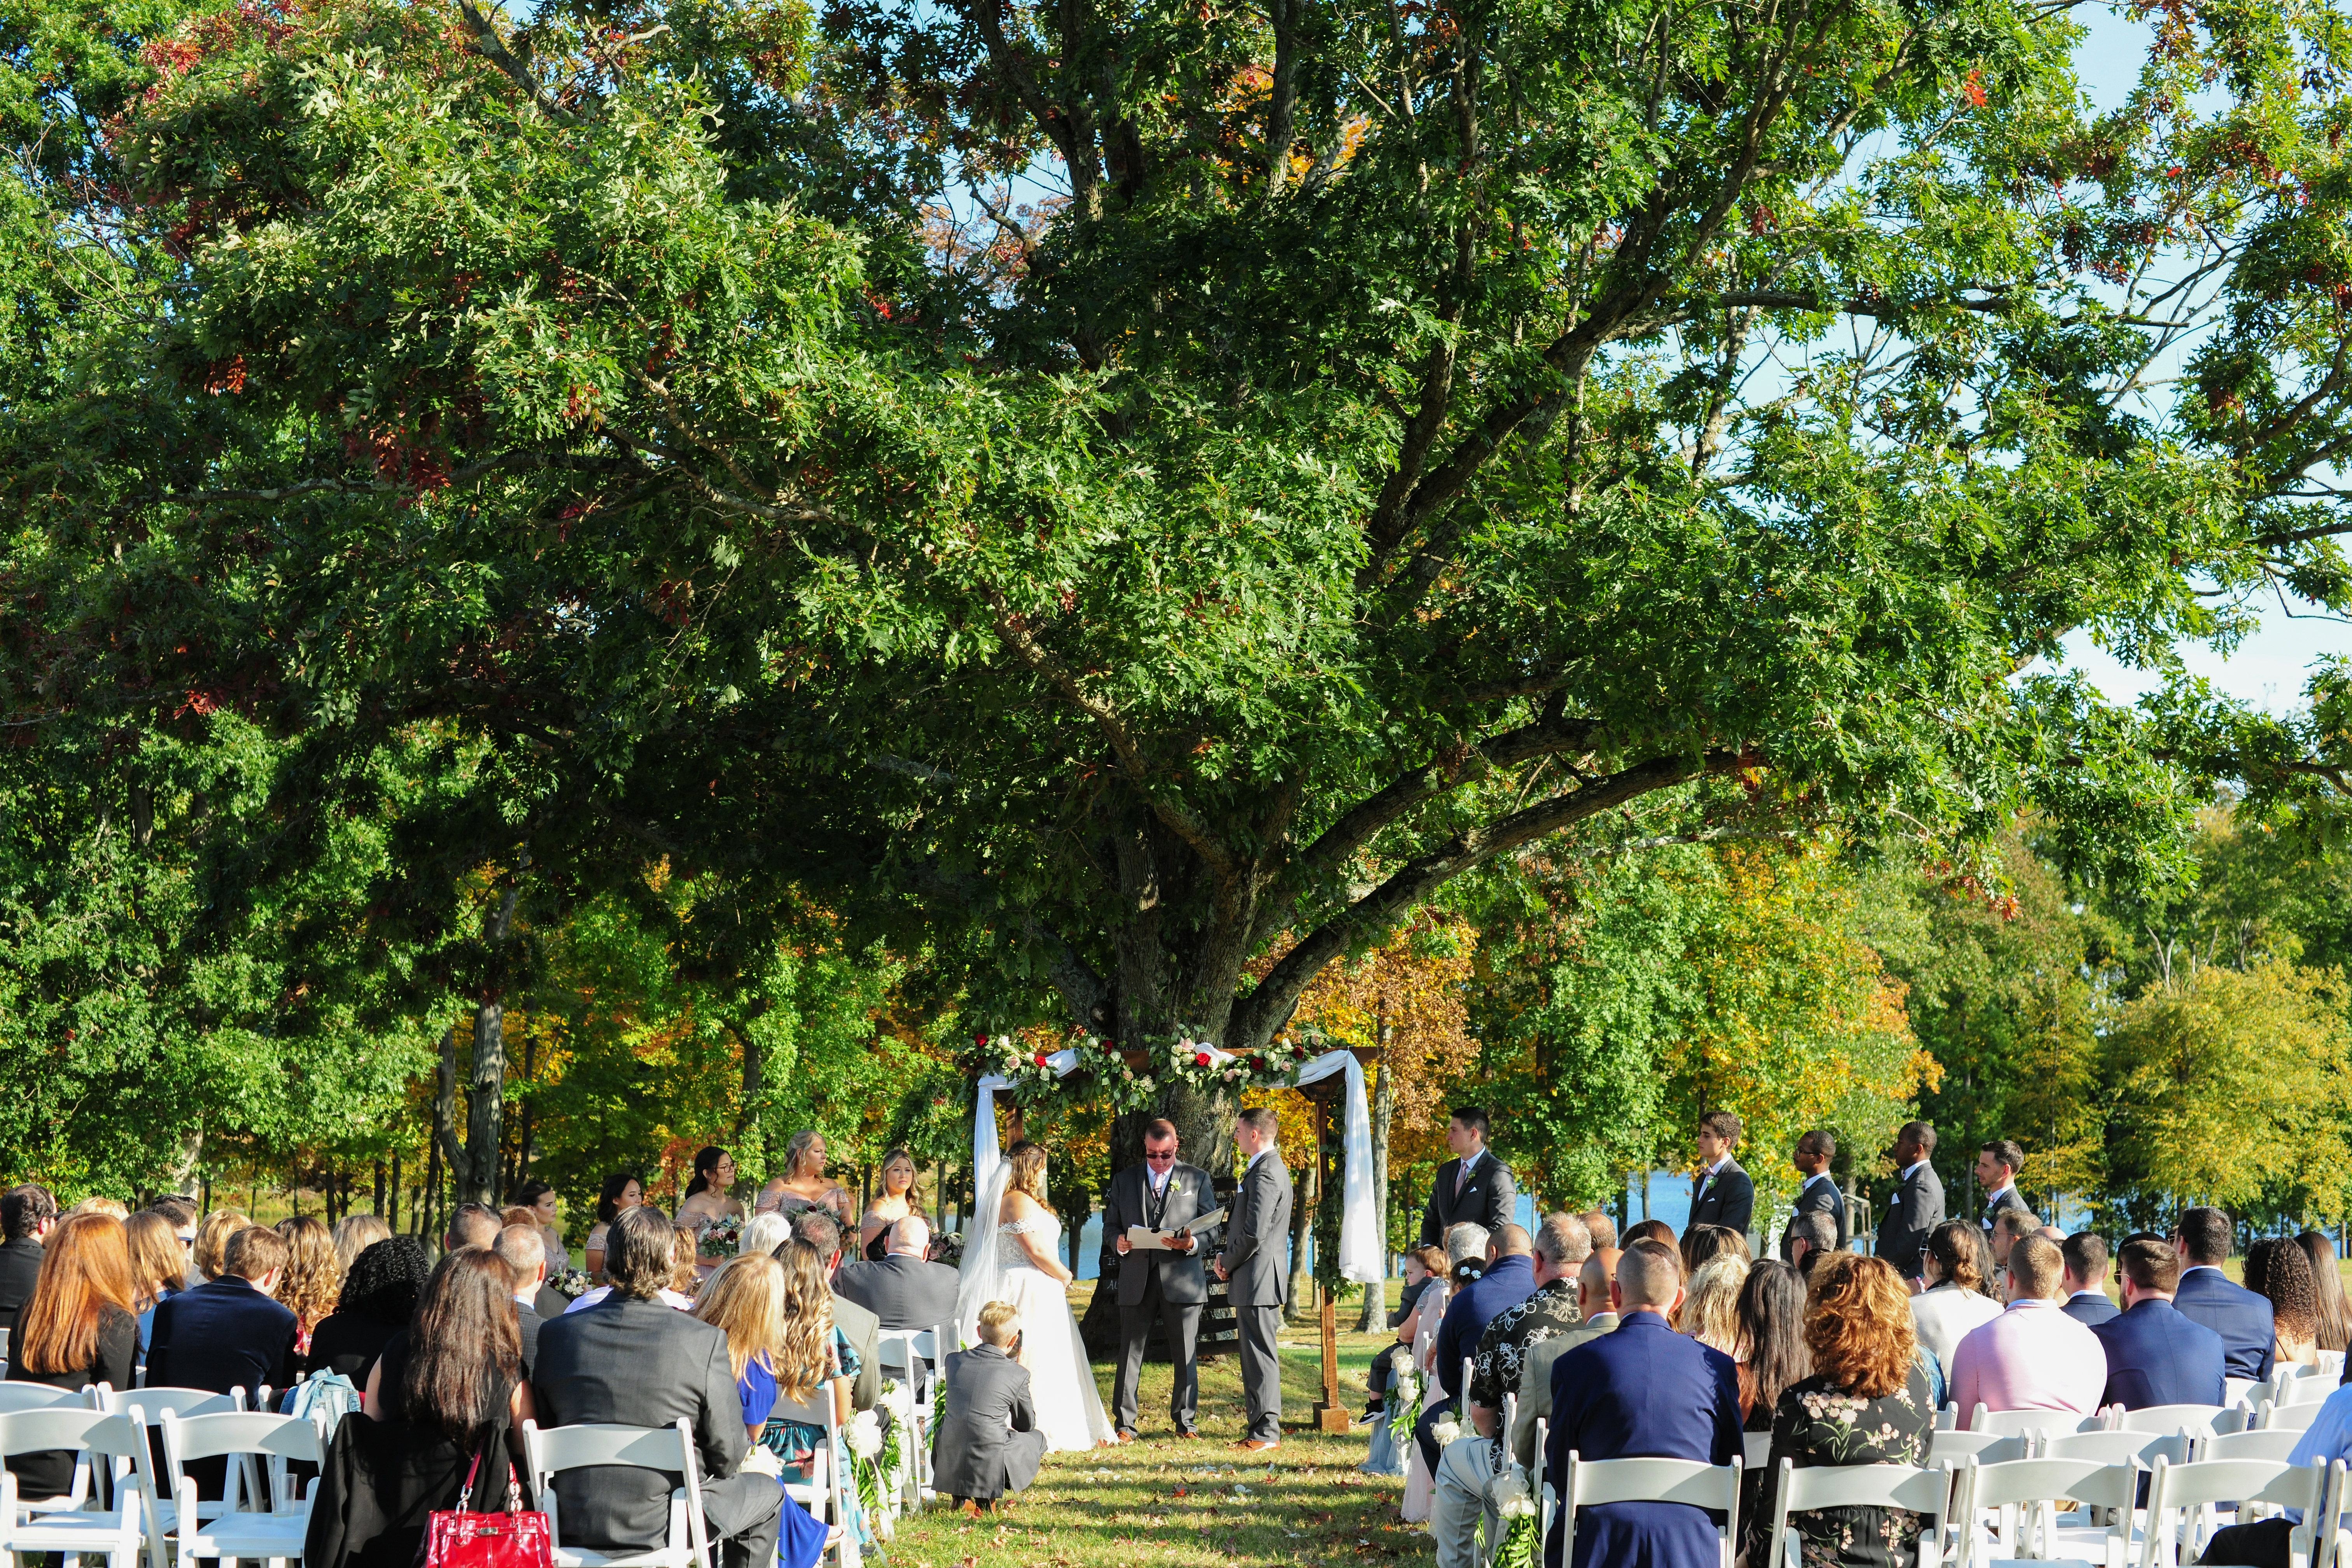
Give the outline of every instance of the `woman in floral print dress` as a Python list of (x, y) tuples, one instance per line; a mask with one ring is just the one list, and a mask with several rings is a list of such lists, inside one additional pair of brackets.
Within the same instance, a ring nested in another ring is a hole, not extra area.
[[(1781, 1393), (1772, 1421), (1770, 1470), (1759, 1505), (1745, 1522), (1748, 1563), (1761, 1566), (1769, 1553), (1782, 1458), (1798, 1468), (1879, 1464), (1924, 1465), (1936, 1414), (1927, 1380), (1916, 1359), (1913, 1320), (1905, 1283), (1890, 1265), (1877, 1258), (1841, 1252), (1822, 1261), (1810, 1280), (1805, 1334), (1814, 1373)], [(1821, 1510), (1790, 1517), (1804, 1568), (1888, 1568), (1916, 1562), (1921, 1532), (1933, 1522), (1927, 1516), (1904, 1510), (1858, 1507)]]

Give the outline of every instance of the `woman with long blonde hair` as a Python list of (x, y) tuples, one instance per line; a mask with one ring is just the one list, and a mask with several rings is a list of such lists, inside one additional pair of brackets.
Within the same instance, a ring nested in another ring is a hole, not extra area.
[(929, 1219), (919, 1185), (916, 1163), (908, 1149), (895, 1146), (885, 1154), (878, 1174), (879, 1187), (860, 1222), (861, 1245), (866, 1258), (878, 1261), (887, 1256), (888, 1232), (898, 1221), (913, 1215)]
[[(68, 1215), (47, 1237), (34, 1289), (25, 1304), (11, 1339), (6, 1381), (41, 1384), (72, 1392), (103, 1381), (118, 1390), (131, 1389), (138, 1337), (132, 1271), (122, 1223), (101, 1213)], [(6, 1468), (17, 1477), (19, 1497), (43, 1500), (62, 1494), (71, 1483), (76, 1457), (68, 1450), (23, 1452), (6, 1458)]]
[[(750, 1440), (766, 1447), (769, 1426), (776, 1426), (780, 1443), (788, 1443), (787, 1430), (802, 1424), (770, 1421), (780, 1390), (775, 1359), (790, 1328), (789, 1295), (806, 1307), (806, 1291), (788, 1289), (788, 1265), (766, 1251), (747, 1251), (727, 1262), (705, 1282), (694, 1315), (726, 1333), (730, 1363)], [(836, 1533), (812, 1518), (786, 1493), (779, 1549), (785, 1568), (811, 1568)], [(823, 1287), (820, 1268), (818, 1290), (828, 1332), (830, 1295)], [(813, 1389), (830, 1365), (829, 1358), (819, 1363), (806, 1388)], [(800, 1246), (814, 1260), (814, 1249), (793, 1241), (786, 1246)], [(836, 1415), (847, 1401), (836, 1396)], [(802, 1344), (799, 1353), (804, 1358), (810, 1347)]]
[(346, 1275), (362, 1254), (377, 1242), (389, 1238), (393, 1234), (390, 1225), (380, 1215), (371, 1213), (359, 1213), (346, 1215), (332, 1226), (331, 1235), (339, 1260)]
[(295, 1313), (298, 1321), (297, 1355), (307, 1355), (316, 1326), (337, 1309), (344, 1268), (327, 1226), (311, 1215), (298, 1215), (280, 1222), (274, 1229), (288, 1244), (288, 1261), (274, 1298)]
[(1741, 1336), (1738, 1312), (1741, 1292), (1750, 1269), (1748, 1259), (1735, 1253), (1722, 1252), (1704, 1263), (1691, 1278), (1677, 1322), (1680, 1331), (1739, 1360)]

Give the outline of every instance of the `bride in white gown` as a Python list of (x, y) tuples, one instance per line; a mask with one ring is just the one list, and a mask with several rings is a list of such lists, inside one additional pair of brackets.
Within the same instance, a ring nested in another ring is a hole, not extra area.
[(1073, 1276), (1058, 1260), (1061, 1223), (1045, 1202), (1046, 1157), (1043, 1148), (1024, 1142), (1016, 1144), (992, 1176), (978, 1204), (967, 1235), (958, 1297), (958, 1325), (965, 1344), (976, 1343), (978, 1313), (990, 1300), (1008, 1300), (1020, 1311), (1021, 1342), (1017, 1359), (1031, 1373), (1033, 1402), (1049, 1450), (1087, 1450), (1113, 1437), (1066, 1291)]

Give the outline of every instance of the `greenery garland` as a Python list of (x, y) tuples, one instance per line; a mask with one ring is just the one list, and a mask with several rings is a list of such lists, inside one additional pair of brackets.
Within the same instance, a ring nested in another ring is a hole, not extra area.
[[(1328, 1047), (1319, 1030), (1308, 1029), (1280, 1037), (1261, 1052), (1229, 1056), (1184, 1029), (1169, 1036), (1146, 1037), (1141, 1068), (1129, 1064), (1125, 1048), (1089, 1034), (1050, 1050), (1007, 1034), (977, 1034), (964, 1068), (974, 1078), (994, 1073), (1006, 1079), (1014, 1100), (1025, 1109), (1079, 1097), (1122, 1115), (1156, 1105), (1165, 1089), (1179, 1084), (1199, 1090), (1288, 1086), (1302, 1063)], [(1056, 1072), (1050, 1062), (1055, 1049), (1074, 1049), (1076, 1062), (1067, 1076)]]

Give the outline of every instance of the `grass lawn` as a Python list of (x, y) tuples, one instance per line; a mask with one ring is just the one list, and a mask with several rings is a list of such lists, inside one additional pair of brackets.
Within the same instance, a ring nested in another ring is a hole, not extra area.
[[(1171, 1369), (1146, 1363), (1140, 1389), (1141, 1435), (1136, 1443), (1084, 1454), (1050, 1454), (1038, 1481), (1004, 1514), (971, 1522), (940, 1504), (926, 1514), (902, 1516), (886, 1550), (895, 1568), (1142, 1568), (1371, 1562), (1412, 1564), (1432, 1562), (1429, 1536), (1398, 1521), (1402, 1479), (1361, 1475), (1370, 1428), (1344, 1436), (1318, 1435), (1306, 1426), (1319, 1391), (1319, 1350), (1313, 1327), (1287, 1329), (1281, 1338), (1286, 1431), (1270, 1464), (1232, 1451), (1244, 1426), (1238, 1358), (1231, 1356), (1202, 1365), (1198, 1442), (1178, 1441), (1168, 1419)], [(1360, 1412), (1368, 1359), (1391, 1337), (1341, 1332), (1341, 1402)], [(1097, 1365), (1097, 1388), (1108, 1407), (1112, 1368)], [(1082, 1314), (1090, 1283), (1073, 1290), (1073, 1305)]]

